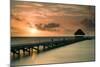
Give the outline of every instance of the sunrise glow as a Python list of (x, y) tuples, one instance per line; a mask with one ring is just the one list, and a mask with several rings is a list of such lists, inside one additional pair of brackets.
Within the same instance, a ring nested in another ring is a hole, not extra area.
[(40, 31), (35, 28), (29, 28), (29, 33), (33, 34), (36, 33), (40, 33), (38, 32)]
[(54, 4), (34, 2), (22, 2), (16, 1), (12, 8), (11, 9), (12, 13), (11, 14), (11, 31), (12, 37), (22, 36), (26, 37), (31, 36), (31, 37), (38, 36), (65, 36), (74, 35), (74, 33), (77, 29), (81, 28), (84, 32), (85, 30), (86, 35), (94, 35), (94, 19), (95, 15), (93, 14), (95, 14), (94, 7), (92, 6), (73, 5), (68, 4), (64, 5), (66, 4)]

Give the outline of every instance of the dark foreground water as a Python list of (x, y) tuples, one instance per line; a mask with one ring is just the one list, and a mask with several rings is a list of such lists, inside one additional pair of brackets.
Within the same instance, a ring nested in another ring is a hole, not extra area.
[(62, 63), (77, 62), (92, 61), (96, 60), (95, 59), (95, 45), (94, 41), (95, 43), (94, 39), (90, 40), (87, 40), (79, 42), (66, 46), (55, 49), (45, 52), (38, 54), (34, 52), (33, 51), (32, 55), (25, 57), (23, 57), (19, 59), (17, 59), (13, 61), (11, 61), (11, 64), (18, 65), (30, 65), (41, 64), (45, 64), (58, 63)]

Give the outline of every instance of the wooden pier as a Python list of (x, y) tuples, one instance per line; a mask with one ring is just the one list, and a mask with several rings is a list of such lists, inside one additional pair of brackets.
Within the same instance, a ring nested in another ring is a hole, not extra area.
[[(23, 52), (23, 54), (24, 56), (26, 51), (27, 52), (30, 54), (30, 51), (33, 51), (33, 49), (37, 51), (37, 53), (43, 52), (49, 50), (59, 47), (71, 44), (77, 42), (85, 40), (92, 39), (91, 37), (86, 37), (78, 38), (66, 39), (65, 37), (60, 40), (54, 41), (56, 40), (51, 39), (51, 41), (46, 42), (32, 43), (25, 44), (15, 45), (11, 45), (11, 54), (12, 52), (13, 56), (16, 55), (20, 56), (20, 50), (24, 51)], [(40, 48), (42, 45), (42, 50), (40, 50)]]

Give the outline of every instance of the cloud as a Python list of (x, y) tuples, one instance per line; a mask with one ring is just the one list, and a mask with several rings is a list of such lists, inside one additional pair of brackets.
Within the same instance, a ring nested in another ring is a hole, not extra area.
[(31, 12), (35, 15), (36, 13), (36, 15), (41, 14), (43, 16), (64, 16), (62, 15), (71, 16), (82, 16), (86, 15), (84, 16), (89, 15), (90, 12), (91, 14), (91, 9), (94, 9), (89, 6), (85, 6), (73, 5), (69, 5), (69, 3), (66, 7), (65, 4), (52, 4), (52, 5), (48, 3), (47, 4), (45, 3), (39, 3), (25, 2), (18, 2), (18, 0), (15, 6), (17, 6), (13, 8), (17, 10), (17, 12), (20, 11), (27, 12)]
[(48, 23), (47, 25), (46, 23), (44, 27), (47, 28), (52, 28), (59, 27), (59, 24), (55, 23)]
[(15, 16), (12, 14), (11, 17), (18, 21), (22, 21), (24, 19), (19, 18), (21, 17)]
[(41, 24), (35, 24), (36, 28), (40, 30), (47, 31), (58, 31), (58, 28), (61, 26), (59, 24), (51, 22), (51, 23), (44, 24), (40, 23)]

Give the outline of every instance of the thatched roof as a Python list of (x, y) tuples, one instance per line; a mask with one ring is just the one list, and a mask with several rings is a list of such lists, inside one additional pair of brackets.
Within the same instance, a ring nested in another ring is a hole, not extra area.
[(73, 34), (76, 35), (85, 35), (85, 33), (80, 29), (79, 29)]

